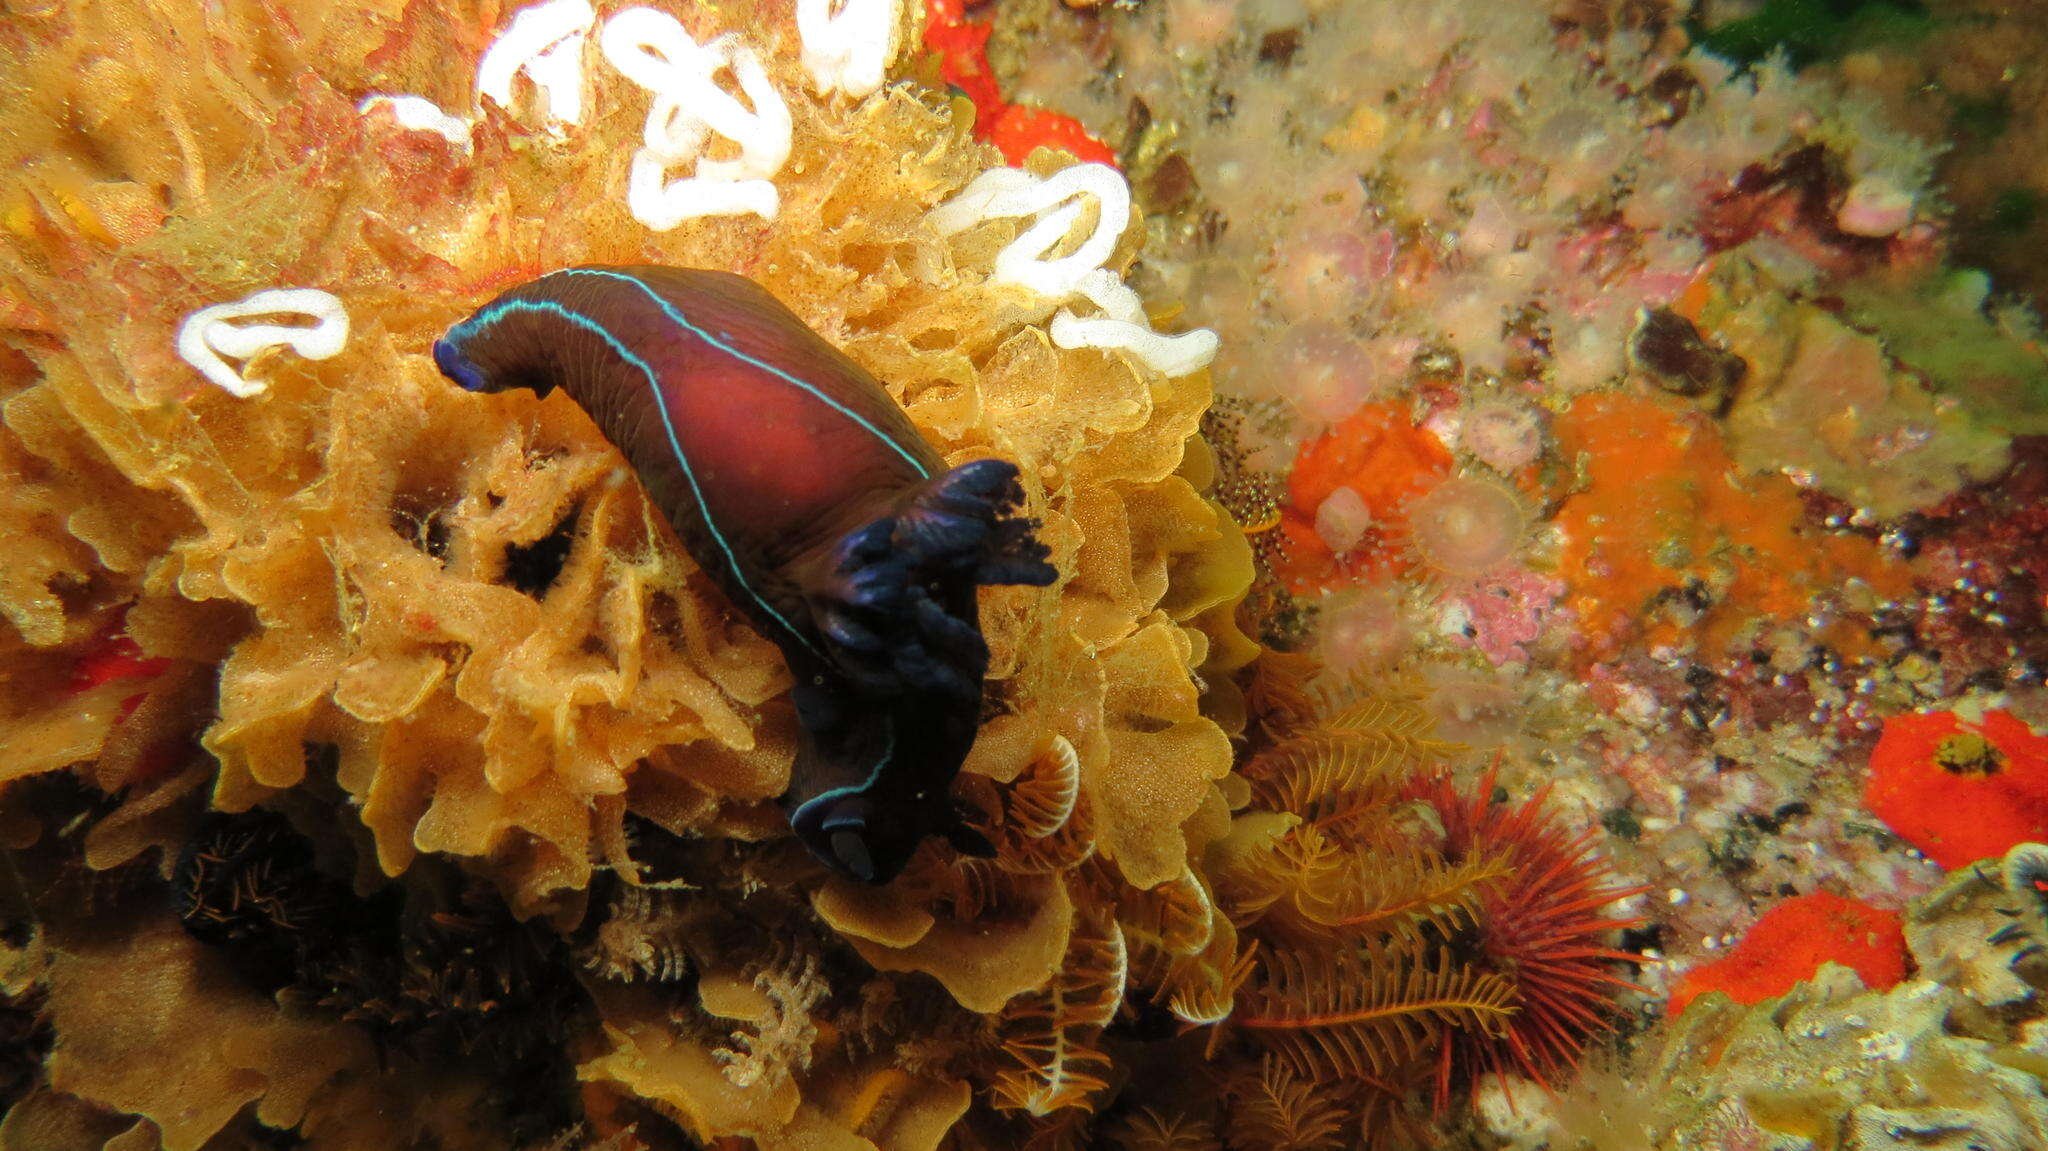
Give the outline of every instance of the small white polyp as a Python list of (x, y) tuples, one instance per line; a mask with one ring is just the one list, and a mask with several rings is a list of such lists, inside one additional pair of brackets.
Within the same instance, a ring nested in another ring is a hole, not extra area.
[(885, 82), (887, 65), (899, 46), (898, 0), (796, 0), (795, 19), (802, 42), (801, 60), (820, 92), (841, 91), (857, 100), (875, 91)]
[[(1119, 349), (1168, 376), (1182, 375), (1210, 364), (1219, 345), (1215, 334), (1203, 328), (1169, 338), (1152, 330), (1136, 293), (1103, 267), (1130, 223), (1130, 191), (1121, 173), (1104, 163), (1074, 164), (1044, 179), (1018, 168), (998, 168), (982, 173), (953, 199), (930, 213), (928, 220), (941, 235), (952, 235), (991, 219), (1030, 216), (1039, 217), (995, 257), (991, 281), (1018, 285), (1055, 301), (1079, 298), (1093, 304), (1102, 314), (1085, 318), (1064, 307), (1053, 317), (1049, 332), (1058, 347)], [(1052, 257), (1081, 217), (1088, 197), (1097, 201), (1098, 214), (1094, 230), (1067, 255)]]
[[(779, 193), (770, 179), (780, 170), (790, 151), (793, 126), (789, 111), (754, 50), (728, 34), (698, 45), (675, 18), (651, 8), (633, 8), (620, 12), (604, 24), (599, 43), (607, 59), (627, 77), (655, 95), (643, 135), (644, 146), (634, 155), (628, 182), (628, 206), (635, 218), (654, 230), (666, 231), (686, 220), (704, 216), (750, 213), (771, 219), (779, 212)], [(740, 156), (723, 161), (700, 158), (711, 132), (737, 143)], [(729, 69), (751, 109), (718, 85), (716, 75)], [(693, 175), (669, 180), (670, 170), (693, 164)]]
[(479, 98), (510, 107), (515, 76), (523, 70), (545, 96), (548, 119), (571, 125), (581, 123), (584, 79), (581, 57), (588, 33), (597, 19), (589, 0), (546, 0), (518, 11), (510, 25), (486, 51), (479, 64), (477, 83)]
[[(347, 343), (349, 319), (339, 299), (327, 292), (315, 289), (276, 289), (260, 291), (240, 301), (206, 307), (190, 314), (178, 329), (177, 353), (214, 384), (243, 399), (267, 390), (265, 382), (248, 380), (224, 361), (223, 356), (245, 361), (272, 347), (289, 347), (305, 358), (319, 360), (337, 355)], [(268, 324), (234, 325), (226, 321), (253, 316), (290, 316), (312, 317), (313, 326)]]
[(366, 115), (380, 108), (388, 109), (398, 124), (407, 130), (432, 132), (465, 149), (470, 146), (473, 125), (469, 119), (448, 114), (430, 100), (420, 96), (375, 94), (362, 99), (356, 110)]

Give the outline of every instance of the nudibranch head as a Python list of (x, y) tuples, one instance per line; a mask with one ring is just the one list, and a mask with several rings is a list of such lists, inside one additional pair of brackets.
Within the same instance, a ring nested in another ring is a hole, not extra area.
[(823, 796), (797, 808), (791, 815), (792, 831), (822, 863), (848, 878), (867, 884), (884, 884), (898, 876), (928, 832), (917, 811), (899, 802), (865, 794)]
[(433, 357), (437, 367), (444, 375), (467, 391), (482, 393), (501, 390), (501, 386), (493, 386), (493, 380), (459, 351), (454, 343), (447, 339), (439, 339), (433, 344)]

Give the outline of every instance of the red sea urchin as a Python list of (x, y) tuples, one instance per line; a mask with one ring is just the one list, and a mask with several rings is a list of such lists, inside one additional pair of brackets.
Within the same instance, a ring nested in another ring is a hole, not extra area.
[(1545, 805), (1547, 786), (1519, 805), (1494, 802), (1496, 776), (1490, 770), (1469, 794), (1441, 774), (1417, 783), (1412, 794), (1435, 808), (1443, 827), (1442, 855), (1453, 862), (1478, 856), (1500, 856), (1512, 868), (1505, 877), (1487, 886), (1478, 904), (1476, 929), (1465, 943), (1477, 953), (1477, 966), (1492, 968), (1514, 980), (1517, 1011), (1502, 1035), (1471, 1029), (1454, 1032), (1441, 1050), (1436, 1084), (1439, 1102), (1447, 1098), (1453, 1077), (1468, 1081), (1482, 1074), (1515, 1071), (1549, 1087), (1558, 1072), (1573, 1067), (1588, 1038), (1614, 1026), (1613, 991), (1640, 988), (1608, 970), (1610, 963), (1639, 961), (1640, 955), (1601, 945), (1605, 933), (1637, 925), (1642, 920), (1610, 918), (1601, 909), (1646, 888), (1619, 884), (1607, 861), (1591, 853), (1592, 832), (1573, 834)]

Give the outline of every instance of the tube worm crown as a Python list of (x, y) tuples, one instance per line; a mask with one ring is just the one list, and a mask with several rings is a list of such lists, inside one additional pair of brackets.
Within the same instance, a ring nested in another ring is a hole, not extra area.
[(960, 823), (949, 789), (977, 729), (989, 651), (979, 631), (976, 590), (982, 584), (1048, 585), (1056, 576), (1031, 520), (1011, 514), (1024, 498), (1015, 464), (987, 458), (949, 469), (872, 376), (813, 332), (762, 287), (728, 272), (658, 267), (578, 267), (555, 272), (503, 293), (453, 328), (434, 347), (435, 362), (447, 377), (473, 392), (564, 389), (623, 453), (690, 553), (753, 624), (778, 645), (790, 665), (802, 737), (784, 805), (794, 831), (822, 861), (851, 878), (880, 884), (896, 876), (925, 835), (945, 835), (962, 851), (987, 853), (987, 841)]

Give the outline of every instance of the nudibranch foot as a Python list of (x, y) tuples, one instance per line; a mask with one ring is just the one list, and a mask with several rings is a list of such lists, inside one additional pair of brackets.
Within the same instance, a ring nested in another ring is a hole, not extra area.
[(961, 465), (919, 486), (900, 510), (847, 533), (833, 551), (829, 574), (804, 581), (813, 616), (837, 668), (865, 692), (886, 695), (933, 691), (954, 699), (979, 701), (988, 654), (976, 618), (974, 588), (984, 584), (1046, 586), (1057, 578), (1045, 545), (1032, 536), (1038, 522), (1011, 513), (1024, 499), (1015, 464), (986, 458)]

